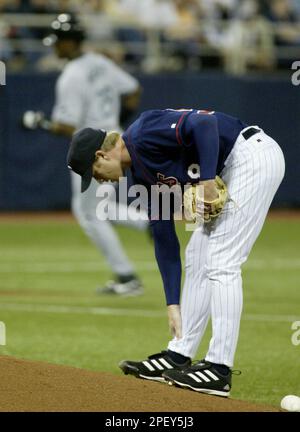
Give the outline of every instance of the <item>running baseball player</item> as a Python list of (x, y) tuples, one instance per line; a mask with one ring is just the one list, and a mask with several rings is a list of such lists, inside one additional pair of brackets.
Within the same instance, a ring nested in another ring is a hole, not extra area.
[[(66, 58), (68, 62), (58, 80), (56, 86), (56, 100), (50, 121), (46, 119), (43, 113), (30, 111), (25, 113), (23, 117), (23, 125), (29, 129), (35, 129), (41, 127), (52, 133), (71, 137), (76, 130), (89, 126), (96, 127), (100, 123), (107, 129), (120, 131), (120, 116), (123, 120), (136, 110), (139, 100), (140, 88), (137, 80), (125, 72), (110, 60), (102, 55), (89, 52), (84, 54), (82, 44), (85, 38), (85, 31), (73, 15), (61, 14), (52, 22), (51, 33), (46, 39), (47, 46), (53, 45), (59, 58)], [(104, 288), (98, 290), (98, 292), (133, 296), (141, 294), (143, 290), (141, 282), (137, 277), (134, 268), (125, 253), (110, 220), (99, 220), (96, 216), (96, 209), (99, 199), (95, 196), (99, 184), (94, 180), (89, 190), (82, 194), (80, 188), (80, 176), (71, 172), (72, 194), (72, 210), (77, 220), (89, 238), (104, 255), (115, 275), (115, 280), (109, 281)], [(125, 224), (144, 231), (148, 226), (147, 220), (140, 218), (136, 219), (136, 212), (119, 203), (117, 212), (120, 216), (117, 222)], [(127, 211), (130, 217), (125, 218)], [(110, 204), (109, 209), (114, 211)]]
[[(88, 187), (93, 177), (99, 181), (116, 180), (121, 177), (124, 169), (130, 167), (136, 183), (149, 186), (157, 184), (193, 184), (188, 190), (199, 184), (204, 187), (204, 197), (195, 202), (187, 200), (185, 204), (193, 212), (203, 208), (203, 221), (192, 234), (185, 253), (185, 276), (182, 297), (180, 302), (181, 274), (180, 248), (175, 229), (173, 216), (166, 220), (154, 216), (150, 223), (153, 234), (156, 257), (163, 281), (167, 305), (169, 324), (173, 337), (166, 350), (150, 356), (145, 361), (122, 361), (119, 366), (124, 373), (151, 380), (168, 382), (200, 392), (227, 397), (230, 393), (232, 382), (232, 370), (237, 345), (242, 307), (242, 287), (241, 266), (246, 260), (261, 230), (272, 200), (283, 178), (285, 169), (284, 157), (279, 145), (258, 126), (250, 126), (238, 119), (220, 112), (210, 112), (193, 109), (185, 110), (165, 109), (144, 112), (124, 133), (108, 144), (108, 133), (87, 128), (74, 136), (68, 156), (68, 165), (81, 175), (84, 190)], [(191, 364), (211, 316), (212, 323), (212, 336), (206, 356), (199, 362)]]

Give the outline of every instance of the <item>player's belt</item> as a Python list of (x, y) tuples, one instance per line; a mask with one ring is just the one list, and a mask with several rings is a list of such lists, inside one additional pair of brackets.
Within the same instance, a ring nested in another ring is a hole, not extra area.
[(247, 140), (250, 139), (252, 136), (260, 132), (261, 132), (261, 130), (253, 127), (250, 127), (252, 128), (248, 128), (244, 133), (243, 131), (242, 135), (246, 141)]

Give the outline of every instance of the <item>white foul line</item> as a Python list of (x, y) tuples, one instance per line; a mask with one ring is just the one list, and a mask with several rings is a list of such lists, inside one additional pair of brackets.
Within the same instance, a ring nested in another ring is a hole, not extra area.
[[(0, 310), (5, 311), (18, 312), (41, 313), (73, 314), (101, 315), (114, 316), (124, 316), (131, 317), (133, 316), (143, 318), (155, 318), (166, 317), (166, 313), (162, 311), (154, 311), (138, 309), (120, 309), (114, 308), (92, 307), (71, 306), (53, 305), (27, 304), (9, 303), (0, 304)], [(241, 319), (247, 321), (272, 322), (292, 322), (300, 320), (300, 315), (283, 315), (261, 314), (244, 314)]]

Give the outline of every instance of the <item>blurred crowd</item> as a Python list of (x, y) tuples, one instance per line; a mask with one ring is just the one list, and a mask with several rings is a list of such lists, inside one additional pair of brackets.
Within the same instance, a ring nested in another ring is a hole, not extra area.
[[(8, 67), (16, 70), (28, 67), (38, 67), (43, 64), (42, 57), (51, 55), (42, 46), (41, 41), (47, 33), (47, 26), (12, 25), (5, 14), (55, 14), (65, 12), (75, 13), (85, 23), (88, 36), (88, 43), (96, 49), (133, 68), (151, 71), (160, 70), (177, 70), (215, 68), (222, 68), (231, 73), (242, 74), (250, 70), (267, 71), (277, 69), (289, 69), (291, 61), (300, 58), (300, 0), (84, 0), (0, 0), (0, 57), (8, 63)], [(28, 40), (32, 43), (29, 49)]]

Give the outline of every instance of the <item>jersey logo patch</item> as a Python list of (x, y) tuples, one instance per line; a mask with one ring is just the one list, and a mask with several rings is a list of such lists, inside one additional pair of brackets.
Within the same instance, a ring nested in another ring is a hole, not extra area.
[(167, 185), (170, 187), (175, 186), (173, 185), (179, 184), (177, 178), (171, 176), (167, 177), (164, 176), (166, 175), (159, 173), (157, 173), (157, 180), (158, 178), (157, 184), (160, 185), (166, 184)]

